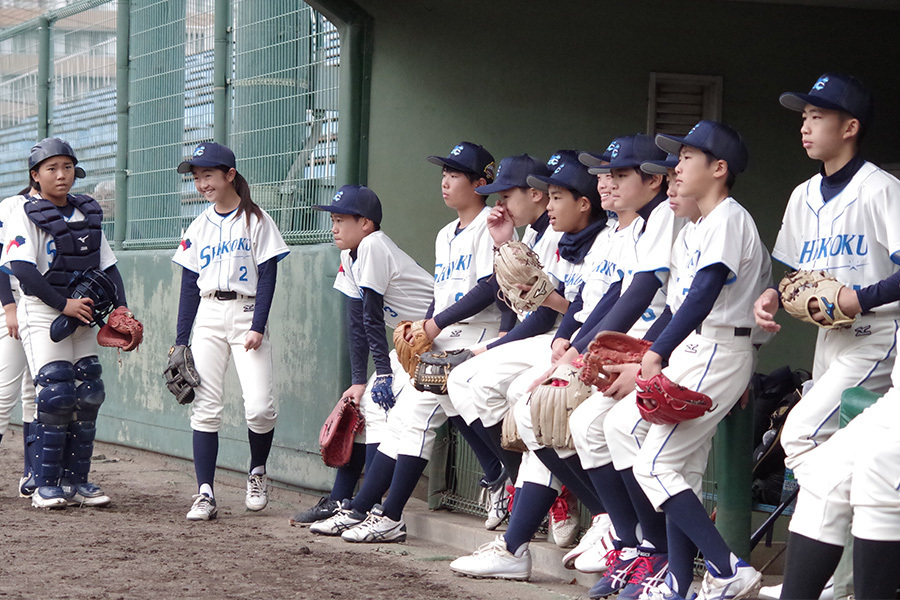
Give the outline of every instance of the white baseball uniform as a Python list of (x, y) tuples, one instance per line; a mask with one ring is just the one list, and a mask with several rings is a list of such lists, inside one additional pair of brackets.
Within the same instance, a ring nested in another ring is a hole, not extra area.
[[(900, 181), (871, 163), (864, 163), (841, 192), (825, 203), (821, 193), (822, 175), (818, 174), (795, 189), (788, 203), (772, 256), (791, 268), (806, 270), (825, 270), (846, 286), (856, 289), (873, 284), (895, 273), (900, 262), (900, 231), (895, 225), (900, 217)], [(802, 466), (803, 455), (837, 431), (840, 396), (844, 389), (860, 385), (876, 393), (884, 393), (890, 387), (890, 373), (896, 354), (894, 335), (900, 323), (900, 305), (894, 301), (857, 317), (851, 328), (840, 330), (819, 330), (813, 368), (813, 386), (788, 415), (781, 437), (787, 457), (785, 462), (803, 486), (807, 475)]]
[[(752, 309), (755, 299), (771, 284), (771, 266), (768, 253), (762, 244), (755, 224), (749, 213), (732, 198), (725, 198), (706, 216), (700, 219), (691, 235), (686, 235), (684, 249), (689, 257), (686, 268), (678, 271), (678, 281), (673, 289), (676, 294), (685, 294), (698, 271), (711, 265), (724, 264), (730, 273), (711, 310), (697, 332), (693, 332), (673, 351), (663, 372), (673, 382), (708, 395), (714, 401), (714, 409), (699, 418), (672, 425), (651, 425), (635, 460), (634, 474), (653, 505), (658, 509), (669, 498), (689, 488), (699, 495), (713, 435), (719, 423), (744, 392), (755, 366), (756, 354), (749, 333), (755, 325)], [(635, 403), (636, 398), (633, 392), (621, 402)]]
[[(173, 262), (197, 274), (201, 299), (193, 329), (192, 349), (201, 384), (195, 388), (195, 398), (192, 404), (191, 425), (194, 430), (205, 432), (217, 432), (221, 425), (221, 417), (224, 406), (224, 378), (229, 358), (233, 355), (236, 371), (242, 387), (246, 420), (250, 430), (259, 434), (268, 433), (274, 427), (277, 415), (273, 393), (271, 347), (267, 326), (260, 347), (251, 351), (244, 350), (243, 344), (252, 324), (258, 280), (258, 266), (273, 258), (281, 260), (290, 252), (271, 217), (263, 211), (261, 219), (251, 214), (249, 226), (245, 214), (237, 215), (237, 210), (225, 215), (217, 214), (215, 205), (211, 205), (190, 224), (173, 258)], [(216, 299), (216, 291), (236, 293), (234, 300)]]
[[(376, 231), (363, 238), (358, 246), (355, 260), (348, 249), (341, 252), (341, 264), (333, 287), (352, 299), (362, 301), (364, 287), (383, 295), (384, 303), (384, 319), (386, 327), (393, 331), (400, 322), (405, 320), (416, 321), (424, 319), (432, 299), (433, 277), (400, 248), (383, 231)], [(365, 416), (365, 429), (355, 438), (357, 443), (380, 443), (385, 433), (387, 420), (386, 410), (371, 400), (371, 390), (377, 376), (373, 373), (368, 382), (360, 403)], [(396, 396), (408, 380), (408, 376), (397, 360), (396, 351), (392, 350), (389, 355), (393, 377), (392, 388)]]

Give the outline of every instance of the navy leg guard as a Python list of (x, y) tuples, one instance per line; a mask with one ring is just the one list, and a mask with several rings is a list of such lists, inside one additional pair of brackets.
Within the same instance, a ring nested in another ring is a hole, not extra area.
[(54, 361), (43, 366), (35, 378), (35, 384), (39, 390), (36, 397), (37, 409), (37, 421), (32, 423), (31, 430), (33, 441), (30, 446), (31, 465), (37, 486), (58, 486), (62, 471), (62, 465), (66, 442), (66, 431), (76, 404), (75, 372), (72, 364), (66, 361)]
[(88, 356), (77, 361), (74, 366), (75, 375), (81, 382), (77, 388), (74, 422), (69, 423), (64, 476), (71, 484), (86, 483), (90, 470), (96, 429), (95, 424), (99, 408), (105, 400), (105, 388), (101, 378), (102, 368), (96, 356)]
[(67, 426), (51, 424), (38, 423), (33, 425), (35, 440), (33, 445), (32, 466), (34, 470), (36, 486), (58, 486), (62, 473), (62, 464), (67, 435)]

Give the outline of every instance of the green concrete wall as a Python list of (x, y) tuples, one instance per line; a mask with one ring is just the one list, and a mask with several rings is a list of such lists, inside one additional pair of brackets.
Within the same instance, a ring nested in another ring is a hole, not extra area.
[[(900, 118), (889, 102), (898, 95), (896, 31), (900, 25), (900, 12), (822, 8), (721, 1), (608, 0), (456, 2), (359, 0), (359, 4), (374, 17), (374, 31), (368, 181), (385, 203), (385, 231), (424, 265), (433, 264), (433, 234), (455, 215), (441, 203), (438, 168), (423, 159), (430, 154), (445, 154), (461, 139), (483, 144), (497, 157), (526, 152), (545, 157), (560, 147), (602, 150), (613, 137), (646, 130), (649, 72), (667, 72), (724, 76), (724, 119), (745, 135), (751, 153), (750, 170), (740, 178), (734, 193), (756, 218), (764, 241), (771, 249), (789, 191), (817, 169), (799, 144), (800, 116), (780, 107), (777, 96), (784, 91), (806, 91), (826, 69), (854, 73), (870, 85), (880, 100), (876, 126), (866, 141), (866, 157), (879, 162), (900, 162), (895, 140)], [(813, 330), (791, 323), (761, 354), (762, 370), (786, 363), (796, 366), (811, 364)]]

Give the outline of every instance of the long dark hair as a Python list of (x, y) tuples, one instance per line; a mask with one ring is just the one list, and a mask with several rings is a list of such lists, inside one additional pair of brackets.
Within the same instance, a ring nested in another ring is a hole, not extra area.
[[(240, 217), (241, 213), (245, 215), (246, 222), (249, 228), (251, 215), (255, 215), (258, 219), (262, 219), (262, 209), (252, 200), (250, 190), (249, 184), (243, 176), (235, 170), (235, 177), (232, 184), (240, 198), (240, 202), (237, 210), (236, 217)], [(227, 174), (231, 167), (221, 165), (216, 167)]]

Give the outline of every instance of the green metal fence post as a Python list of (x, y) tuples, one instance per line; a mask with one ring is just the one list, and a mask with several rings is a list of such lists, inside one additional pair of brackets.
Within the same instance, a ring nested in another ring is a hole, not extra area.
[(116, 107), (117, 135), (115, 177), (115, 204), (114, 243), (116, 251), (122, 250), (123, 243), (126, 238), (127, 222), (127, 194), (129, 131), (129, 49), (131, 0), (117, 0), (116, 27)]
[(227, 89), (231, 59), (230, 35), (231, 29), (231, 0), (216, 0), (215, 4), (214, 29), (214, 60), (213, 83), (213, 97), (214, 111), (213, 132), (214, 140), (219, 143), (226, 144), (228, 135), (227, 129), (228, 99)]
[(721, 422), (714, 440), (715, 448), (715, 469), (717, 481), (716, 525), (726, 542), (735, 554), (749, 560), (750, 548), (751, 522), (752, 452), (752, 403), (742, 410), (738, 408)]
[(49, 136), (50, 126), (51, 63), (51, 36), (50, 21), (43, 15), (38, 20), (38, 33), (39, 39), (37, 85), (37, 113), (38, 140)]

